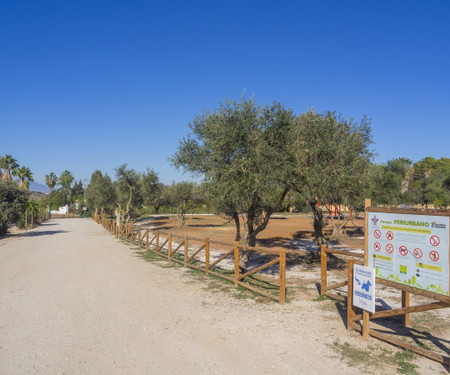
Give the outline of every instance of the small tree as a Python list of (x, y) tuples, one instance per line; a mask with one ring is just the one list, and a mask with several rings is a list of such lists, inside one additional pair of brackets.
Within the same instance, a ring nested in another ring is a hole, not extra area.
[(116, 169), (116, 181), (114, 185), (116, 194), (116, 204), (122, 217), (122, 221), (129, 222), (131, 218), (135, 217), (134, 210), (142, 205), (143, 201), (142, 194), (143, 187), (142, 180), (142, 175), (133, 169), (127, 169), (127, 164), (124, 164), (117, 168)]
[(447, 186), (447, 182), (450, 177), (450, 159), (446, 158), (436, 159), (431, 157), (427, 157), (415, 163), (412, 168), (412, 181), (404, 195), (407, 202), (414, 204), (421, 204), (427, 206), (432, 205), (436, 207), (447, 207), (450, 203), (450, 195)]
[(96, 212), (100, 211), (103, 215), (105, 209), (113, 209), (115, 205), (116, 196), (113, 184), (109, 176), (105, 174), (104, 176), (100, 170), (95, 170), (91, 176), (90, 182), (86, 190), (85, 197), (86, 195), (86, 202), (88, 206), (93, 208)]
[(154, 206), (154, 208), (157, 214), (162, 202), (161, 197), (162, 184), (159, 182), (159, 178), (157, 173), (153, 170), (147, 168), (147, 171), (141, 175), (142, 183), (142, 193), (143, 201), (144, 205)]
[(79, 180), (74, 183), (71, 189), (71, 201), (72, 203), (81, 201), (82, 200), (84, 195), (84, 191), (83, 184), (81, 180)]
[(7, 231), (10, 225), (15, 224), (22, 216), (25, 211), (26, 204), (28, 199), (28, 192), (19, 189), (15, 183), (11, 181), (0, 181), (0, 235), (4, 235)]
[(63, 171), (58, 180), (59, 185), (61, 185), (62, 193), (63, 191), (66, 201), (67, 204), (68, 202), (68, 198), (70, 191), (71, 185), (74, 179), (74, 178), (71, 172), (67, 170), (66, 170), (64, 171)]
[(172, 205), (176, 207), (177, 218), (180, 226), (185, 226), (185, 217), (189, 210), (194, 209), (199, 201), (200, 201), (200, 197), (198, 189), (195, 183), (189, 182), (181, 182), (179, 183), (175, 183), (168, 187), (169, 190), (171, 190), (168, 195)]
[(404, 197), (403, 193), (408, 189), (409, 183), (409, 175), (412, 164), (411, 160), (405, 158), (391, 159), (384, 165), (373, 164), (370, 168), (370, 179), (371, 183), (366, 196), (371, 198), (374, 204), (391, 205), (396, 205), (404, 201)]
[(50, 194), (42, 200), (46, 205), (51, 207), (51, 209), (53, 209), (58, 210), (58, 209), (66, 204), (66, 199), (64, 193), (60, 190), (54, 190), (50, 192)]
[(29, 200), (28, 200), (26, 204), (25, 217), (25, 227), (28, 231), (28, 224), (30, 221), (31, 227), (32, 228), (33, 228), (38, 219), (39, 215), (39, 206), (38, 202), (31, 199)]

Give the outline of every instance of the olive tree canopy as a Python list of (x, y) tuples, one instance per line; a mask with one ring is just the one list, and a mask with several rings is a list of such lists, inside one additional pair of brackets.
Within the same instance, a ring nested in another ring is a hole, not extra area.
[(369, 169), (372, 157), (369, 147), (371, 143), (371, 134), (370, 123), (367, 118), (363, 118), (360, 123), (343, 119), (332, 112), (326, 112), (320, 115), (314, 111), (310, 111), (297, 117), (292, 125), (289, 146), (289, 152), (292, 157), (293, 163), (291, 167), (291, 182), (293, 189), (303, 196), (309, 203), (314, 216), (314, 229), (317, 243), (324, 243), (323, 230), (323, 213), (318, 207), (318, 202), (340, 204), (355, 207), (361, 206), (369, 181)]
[[(242, 98), (241, 101), (227, 101), (219, 106), (215, 111), (203, 113), (195, 117), (190, 126), (192, 133), (181, 141), (177, 151), (171, 160), (174, 166), (203, 177), (208, 194), (216, 210), (234, 218), (236, 225), (236, 240), (241, 240), (239, 214), (243, 218), (245, 243), (251, 246), (255, 245), (257, 235), (266, 228), (272, 214), (280, 208), (288, 192), (286, 162), (288, 156), (285, 150), (289, 129), (294, 118), (292, 111), (277, 103), (263, 107), (258, 106), (254, 100)], [(249, 253), (241, 253), (241, 267), (245, 268)]]

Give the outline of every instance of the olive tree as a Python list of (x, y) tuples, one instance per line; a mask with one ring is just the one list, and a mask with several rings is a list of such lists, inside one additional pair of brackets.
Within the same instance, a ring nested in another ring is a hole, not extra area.
[(139, 207), (143, 204), (142, 192), (143, 188), (142, 179), (142, 174), (132, 169), (127, 169), (127, 164), (124, 164), (116, 168), (116, 180), (114, 184), (116, 195), (115, 201), (121, 216), (121, 220), (128, 223), (131, 219), (135, 217), (135, 209)]
[(101, 171), (95, 170), (91, 176), (90, 182), (85, 192), (86, 204), (94, 209), (97, 214), (98, 210), (103, 214), (105, 209), (111, 209), (115, 206), (114, 202), (116, 198), (114, 187), (112, 182), (110, 178), (107, 174), (103, 175)]
[(167, 202), (171, 207), (176, 207), (176, 212), (178, 221), (180, 226), (185, 226), (185, 217), (189, 210), (194, 209), (201, 200), (200, 192), (198, 187), (195, 183), (191, 182), (187, 182), (183, 182), (175, 183), (166, 187), (166, 190), (165, 194)]
[[(320, 115), (313, 110), (296, 117), (291, 130), (290, 141), (288, 145), (289, 152), (292, 157), (291, 174), (292, 187), (309, 202), (313, 215), (316, 244), (321, 244), (325, 242), (323, 234), (324, 216), (318, 204), (320, 202), (330, 202), (335, 205), (341, 204), (357, 208), (362, 205), (363, 195), (369, 183), (369, 170), (372, 154), (369, 148), (371, 141), (370, 121), (364, 117), (359, 124), (349, 120), (345, 120), (330, 111)], [(340, 225), (335, 227), (334, 234), (340, 234), (346, 220)]]
[[(241, 98), (241, 101), (226, 101), (213, 112), (205, 112), (195, 117), (189, 125), (192, 133), (181, 141), (177, 151), (171, 160), (173, 165), (203, 178), (210, 199), (218, 212), (228, 215), (234, 219), (236, 226), (236, 240), (243, 240), (248, 246), (255, 246), (257, 235), (267, 227), (272, 214), (280, 208), (289, 190), (287, 179), (288, 173), (285, 162), (288, 156), (285, 150), (289, 128), (294, 118), (292, 111), (277, 103), (262, 108), (252, 99)], [(247, 251), (240, 253), (240, 267), (244, 269), (251, 253)], [(241, 230), (239, 216), (243, 219), (244, 234), (241, 238)]]

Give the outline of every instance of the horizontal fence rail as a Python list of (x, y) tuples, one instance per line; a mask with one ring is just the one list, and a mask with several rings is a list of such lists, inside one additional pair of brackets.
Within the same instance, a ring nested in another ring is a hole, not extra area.
[[(104, 228), (119, 238), (136, 245), (146, 251), (150, 251), (164, 258), (190, 268), (221, 278), (258, 294), (277, 301), (281, 304), (285, 304), (286, 298), (286, 253), (305, 254), (306, 252), (299, 251), (279, 250), (245, 246), (236, 242), (231, 243), (190, 236), (183, 236), (165, 231), (152, 231), (147, 227), (138, 226), (133, 223), (117, 225), (115, 220), (97, 216), (93, 217), (97, 223), (101, 223)], [(264, 257), (271, 258), (266, 263), (257, 265), (243, 273), (239, 266), (239, 253), (244, 250), (250, 250)], [(259, 273), (261, 278), (261, 271), (270, 271), (270, 278), (259, 279), (254, 276)]]
[(324, 296), (341, 301), (346, 301), (346, 296), (339, 294), (330, 292), (339, 288), (346, 287), (348, 284), (347, 278), (343, 281), (336, 283), (332, 284), (328, 284), (328, 254), (341, 255), (352, 258), (359, 258), (358, 264), (362, 264), (364, 260), (364, 254), (351, 251), (346, 251), (340, 250), (330, 249), (325, 245), (321, 245), (321, 281), (320, 285), (321, 295)]

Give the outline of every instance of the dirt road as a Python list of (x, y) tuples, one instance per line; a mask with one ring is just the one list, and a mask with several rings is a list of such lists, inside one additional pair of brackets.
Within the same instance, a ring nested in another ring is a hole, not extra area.
[(328, 318), (333, 312), (322, 310), (312, 313), (315, 303), (311, 299), (280, 306), (275, 303), (259, 304), (252, 300), (237, 300), (228, 293), (208, 290), (181, 268), (165, 268), (153, 263), (145, 262), (138, 253), (108, 234), (90, 219), (54, 219), (20, 237), (13, 237), (0, 240), (0, 374), (278, 374), (362, 374), (358, 367), (348, 367), (330, 347), (341, 336), (347, 334), (341, 320)]

